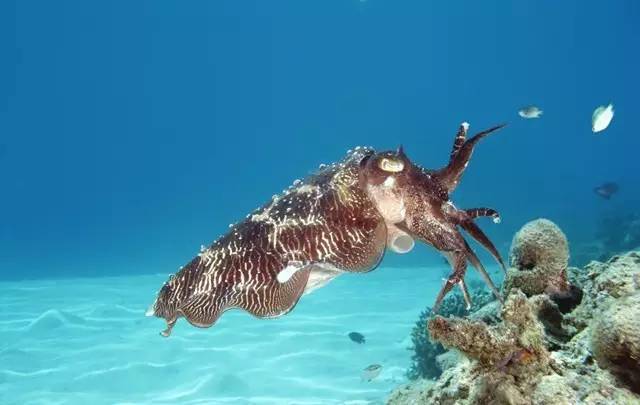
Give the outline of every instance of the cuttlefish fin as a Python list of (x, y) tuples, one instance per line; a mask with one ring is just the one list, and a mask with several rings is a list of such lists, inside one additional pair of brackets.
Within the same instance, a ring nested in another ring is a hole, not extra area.
[(243, 309), (253, 315), (260, 318), (275, 318), (283, 315), (293, 310), (306, 288), (310, 273), (314, 266), (313, 264), (304, 264), (300, 262), (290, 261), (278, 274), (275, 279), (271, 280), (266, 286), (266, 293), (256, 289), (250, 289), (237, 296), (228, 306)]
[[(184, 316), (191, 325), (202, 328), (207, 328), (212, 326), (224, 312), (230, 309), (242, 309), (259, 318), (275, 318), (290, 312), (296, 305), (304, 291), (312, 269), (312, 265), (301, 265), (297, 267), (294, 262), (285, 267), (265, 286), (266, 291), (250, 288), (245, 285), (238, 284), (215, 288), (211, 291), (194, 294), (182, 305), (178, 309), (178, 314)], [(177, 315), (167, 320), (167, 328), (160, 333), (166, 337), (170, 335), (178, 317)]]

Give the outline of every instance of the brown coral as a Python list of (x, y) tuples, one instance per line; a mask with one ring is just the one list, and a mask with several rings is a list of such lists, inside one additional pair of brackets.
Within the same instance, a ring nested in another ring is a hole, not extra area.
[(429, 323), (428, 327), (431, 338), (438, 341), (446, 347), (452, 347), (460, 351), (471, 359), (477, 360), (480, 366), (486, 367), (504, 369), (512, 365), (517, 367), (535, 362), (539, 366), (546, 366), (548, 354), (545, 348), (543, 327), (536, 318), (535, 309), (529, 302), (523, 293), (516, 291), (509, 296), (502, 309), (502, 318), (504, 322), (498, 325), (490, 326), (483, 322), (459, 318), (444, 318), (436, 315)]
[(543, 325), (537, 320), (536, 307), (522, 292), (515, 290), (509, 296), (502, 309), (501, 315), (504, 322), (496, 325), (488, 325), (484, 322), (458, 318), (444, 318), (436, 315), (428, 324), (430, 336), (445, 346), (456, 349), (475, 362), (468, 366), (469, 384), (458, 380), (456, 384), (448, 387), (441, 385), (460, 373), (460, 367), (447, 369), (438, 383), (425, 394), (425, 403), (498, 403), (523, 404), (528, 403), (522, 393), (530, 391), (540, 377), (551, 372), (549, 353), (545, 347)]
[(508, 270), (503, 289), (506, 295), (513, 288), (518, 288), (528, 296), (544, 293), (551, 295), (566, 295), (571, 292), (566, 273), (569, 258), (568, 243), (565, 235), (554, 223), (546, 219), (537, 219), (526, 224), (517, 232), (513, 239), (509, 257), (511, 268)]
[(568, 264), (569, 255), (567, 238), (559, 227), (551, 221), (546, 219), (539, 219), (528, 222), (514, 236), (509, 256), (511, 265), (519, 269), (527, 269), (540, 268), (552, 270), (566, 268)]

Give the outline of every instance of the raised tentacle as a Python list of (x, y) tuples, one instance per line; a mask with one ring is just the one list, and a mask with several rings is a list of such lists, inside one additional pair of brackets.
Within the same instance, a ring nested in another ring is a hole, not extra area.
[(502, 303), (503, 301), (502, 297), (500, 293), (495, 285), (484, 267), (476, 255), (465, 240), (467, 258), (474, 268), (478, 271), (485, 282), (492, 291), (495, 297)]
[(451, 221), (460, 226), (472, 237), (486, 249), (499, 264), (504, 272), (506, 273), (506, 267), (501, 256), (492, 242), (479, 227), (475, 223), (472, 219), (481, 216), (490, 216), (495, 218), (499, 218), (497, 211), (489, 208), (477, 208), (466, 210), (458, 210), (450, 203), (445, 211), (447, 216)]
[(436, 172), (435, 175), (447, 190), (450, 194), (455, 189), (469, 161), (476, 143), (489, 134), (505, 126), (505, 123), (480, 132), (464, 142), (461, 147), (456, 147), (456, 143), (458, 142), (458, 135), (454, 144), (455, 155), (452, 150), (452, 155), (448, 165), (444, 168)]
[(469, 126), (468, 122), (463, 122), (460, 126), (458, 131), (455, 137), (454, 142), (450, 156), (450, 161), (452, 161), (455, 157), (465, 141)]
[(503, 260), (501, 256), (494, 245), (491, 241), (479, 227), (471, 219), (466, 221), (462, 221), (460, 225), (465, 231), (485, 248), (500, 265), (504, 273), (506, 274), (506, 267)]
[(489, 208), (473, 208), (465, 210), (466, 214), (472, 219), (480, 217), (491, 217), (494, 223), (501, 223), (501, 218), (499, 214), (496, 210)]

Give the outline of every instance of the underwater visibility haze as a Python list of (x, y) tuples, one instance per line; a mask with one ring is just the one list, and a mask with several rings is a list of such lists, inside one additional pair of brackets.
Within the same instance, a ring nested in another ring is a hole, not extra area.
[(0, 5), (0, 180), (0, 404), (225, 404), (640, 403), (640, 141), (636, 131), (640, 33), (640, 5), (633, 1), (528, 1), (514, 2), (346, 0), (265, 2), (224, 0), (216, 2), (5, 2)]

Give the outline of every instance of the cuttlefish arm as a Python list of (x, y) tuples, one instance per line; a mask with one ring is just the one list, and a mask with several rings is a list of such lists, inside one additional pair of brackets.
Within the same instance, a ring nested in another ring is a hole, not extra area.
[(468, 308), (472, 305), (467, 287), (464, 281), (468, 261), (477, 270), (498, 300), (502, 301), (501, 295), (485, 269), (456, 226), (457, 224), (444, 214), (435, 210), (433, 204), (422, 199), (408, 200), (406, 217), (404, 221), (395, 225), (401, 230), (408, 233), (418, 240), (432, 246), (446, 256), (452, 268), (452, 272), (441, 289), (433, 307), (433, 312), (437, 312), (445, 296), (456, 286), (460, 288)]
[(449, 162), (447, 166), (435, 172), (435, 176), (448, 191), (450, 193), (456, 188), (464, 171), (467, 166), (473, 152), (475, 146), (481, 139), (494, 132), (504, 127), (507, 124), (502, 124), (488, 129), (477, 134), (467, 140), (466, 135), (469, 127), (468, 123), (462, 123), (458, 132), (456, 135)]
[[(448, 194), (455, 189), (468, 163), (476, 144), (489, 134), (505, 126), (499, 125), (479, 133), (468, 139), (466, 137), (469, 125), (463, 122), (457, 132), (451, 152), (449, 164), (441, 170), (432, 172), (416, 169), (410, 171), (408, 183), (412, 185), (406, 188), (406, 217), (402, 223), (396, 224), (397, 228), (417, 239), (432, 246), (446, 256), (452, 268), (452, 272), (437, 296), (433, 311), (437, 312), (444, 298), (456, 285), (460, 288), (466, 304), (470, 308), (471, 300), (464, 279), (468, 262), (476, 269), (498, 300), (502, 302), (502, 297), (485, 268), (458, 229), (459, 226), (489, 251), (504, 270), (506, 270), (503, 260), (494, 245), (479, 227), (474, 223), (474, 219), (483, 216), (493, 217), (494, 222), (499, 222), (500, 217), (497, 211), (489, 208), (477, 208), (466, 210), (459, 210), (448, 200)], [(404, 160), (408, 160), (401, 150), (397, 154)], [(433, 190), (443, 190), (444, 194), (440, 192), (433, 193)]]
[(492, 217), (495, 222), (499, 222), (500, 217), (496, 210), (488, 208), (479, 208), (464, 210), (458, 210), (451, 204), (449, 204), (446, 209), (447, 216), (456, 224), (466, 231), (469, 235), (484, 247), (498, 263), (506, 274), (506, 267), (502, 258), (495, 246), (482, 230), (478, 226), (472, 219), (482, 216)]
[(494, 223), (501, 223), (501, 218), (499, 214), (496, 210), (489, 208), (473, 208), (464, 210), (469, 217), (473, 219), (480, 217), (491, 217)]

